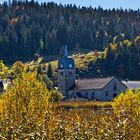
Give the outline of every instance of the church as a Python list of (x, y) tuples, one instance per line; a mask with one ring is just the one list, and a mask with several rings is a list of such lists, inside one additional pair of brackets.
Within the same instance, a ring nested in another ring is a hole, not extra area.
[(115, 77), (100, 78), (86, 79), (76, 79), (76, 68), (74, 60), (72, 57), (68, 56), (67, 46), (65, 46), (64, 52), (64, 56), (58, 59), (58, 88), (59, 92), (61, 92), (66, 100), (86, 100), (105, 101), (111, 101), (123, 91), (127, 90), (127, 86), (121, 81)]

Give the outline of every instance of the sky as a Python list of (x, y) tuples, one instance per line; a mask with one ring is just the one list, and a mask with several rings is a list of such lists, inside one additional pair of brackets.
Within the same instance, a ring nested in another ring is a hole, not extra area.
[[(42, 2), (47, 1), (45, 2), (50, 2), (52, 1), (59, 4), (59, 3), (64, 4), (76, 4), (77, 6), (81, 5), (79, 6), (85, 6), (87, 7), (92, 6), (93, 8), (96, 7), (100, 6), (105, 9), (114, 8), (120, 8), (120, 7), (124, 9), (128, 9), (130, 8), (135, 10), (140, 9), (140, 0), (38, 0), (36, 1)], [(0, 0), (0, 2), (2, 2), (5, 0)]]

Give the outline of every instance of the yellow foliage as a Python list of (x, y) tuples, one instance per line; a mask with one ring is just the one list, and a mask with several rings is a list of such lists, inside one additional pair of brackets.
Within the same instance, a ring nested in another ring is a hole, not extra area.
[(43, 127), (47, 126), (46, 122), (45, 124), (46, 119), (49, 114), (50, 110), (48, 101), (49, 99), (49, 93), (48, 91), (43, 84), (36, 80), (36, 74), (34, 73), (23, 73), (22, 76), (14, 80), (13, 85), (13, 86), (8, 89), (7, 90), (2, 96), (0, 100), (0, 108), (1, 106), (0, 113), (0, 135), (4, 137), (4, 135), (7, 139), (22, 138), (30, 137), (31, 133), (33, 138), (34, 137), (36, 137), (37, 133), (41, 135), (40, 131), (41, 131)]
[(119, 122), (117, 123), (123, 126), (126, 134), (128, 138), (130, 137), (136, 139), (140, 139), (140, 120), (139, 122), (140, 118), (140, 90), (135, 91), (129, 90), (124, 93), (120, 93), (122, 94), (117, 98), (115, 99), (113, 104), (112, 104), (115, 116), (116, 116)]
[(128, 40), (124, 40), (123, 43), (124, 45), (130, 47), (131, 46), (131, 42)]
[(115, 99), (114, 100), (113, 104), (112, 104), (114, 111), (115, 114), (117, 114), (115, 115), (119, 117), (123, 115), (127, 116), (132, 115), (132, 113), (135, 115), (139, 113), (140, 116), (140, 97), (139, 99), (140, 95), (140, 91), (136, 91), (135, 93), (131, 90), (126, 91), (128, 92), (122, 93), (121, 93), (119, 97)]
[(137, 36), (135, 40), (135, 43), (139, 44), (140, 42), (140, 36)]
[(1, 59), (0, 62), (0, 78), (3, 79), (7, 78), (9, 76), (9, 72), (7, 67), (5, 65)]
[(26, 72), (26, 68), (25, 64), (24, 64), (20, 61), (18, 61), (14, 63), (11, 69), (12, 71), (11, 70), (11, 75), (14, 79), (15, 78), (21, 75), (23, 73), (21, 72)]
[[(14, 80), (13, 86), (8, 88), (8, 89), (0, 98), (0, 139), (5, 139), (14, 140), (18, 139), (55, 140), (59, 139), (61, 140), (65, 139), (74, 140), (74, 139), (81, 140), (99, 139), (100, 140), (111, 140), (122, 139), (126, 140), (133, 139), (139, 140), (140, 138), (140, 90), (134, 92), (129, 90), (117, 97), (112, 104), (112, 109), (110, 103), (92, 102), (71, 102), (52, 103), (50, 104), (57, 108), (53, 110), (49, 103), (50, 94), (43, 84), (36, 80), (36, 73), (23, 73)], [(101, 110), (102, 107), (110, 107), (106, 110)], [(95, 107), (98, 106), (99, 108)]]
[(113, 53), (115, 53), (117, 50), (117, 48), (115, 44), (111, 44), (110, 46)]

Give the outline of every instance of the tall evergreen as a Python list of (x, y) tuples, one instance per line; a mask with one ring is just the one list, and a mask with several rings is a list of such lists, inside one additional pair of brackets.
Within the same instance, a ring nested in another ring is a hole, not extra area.
[[(62, 46), (66, 44), (69, 46), (69, 51), (80, 51), (84, 50), (89, 51), (95, 51), (93, 50), (103, 51), (113, 40), (115, 36), (119, 36), (114, 41), (118, 42), (118, 38), (126, 39), (131, 40), (140, 34), (140, 12), (138, 11), (117, 9), (107, 10), (103, 10), (101, 7), (97, 8), (80, 8), (73, 5), (58, 5), (54, 3), (44, 3), (40, 4), (34, 0), (30, 1), (21, 1), (13, 0), (12, 2), (9, 0), (9, 3), (5, 2), (1, 4), (0, 25), (0, 59), (5, 59), (6, 62), (13, 62), (17, 60), (28, 60), (34, 57), (37, 52), (41, 53), (38, 55), (58, 55)], [(140, 51), (138, 49), (137, 55)]]
[[(89, 67), (95, 66), (93, 69), (96, 71), (89, 73), (95, 75), (100, 75), (100, 73), (104, 73), (104, 75), (115, 75), (119, 76), (123, 78), (136, 79), (140, 79), (137, 75), (140, 71), (140, 36), (140, 14), (139, 10), (131, 10), (133, 9), (125, 10), (119, 9), (105, 10), (100, 7), (96, 8), (86, 7), (79, 8), (74, 5), (58, 5), (52, 2), (39, 4), (33, 0), (28, 2), (28, 0), (24, 1), (13, 0), (11, 4), (10, 0), (9, 0), (9, 4), (7, 1), (0, 5), (0, 60), (4, 60), (8, 65), (18, 60), (27, 61), (36, 57), (47, 55), (48, 56), (53, 55), (58, 56), (61, 48), (67, 43), (69, 51), (77, 53), (93, 51), (95, 52), (102, 51), (106, 52), (105, 56), (97, 59), (97, 60), (94, 64), (90, 63)], [(53, 76), (51, 70), (49, 70), (49, 77)], [(88, 73), (91, 70), (87, 70)], [(64, 55), (61, 53), (62, 57)]]
[(48, 64), (47, 73), (48, 77), (51, 78), (53, 77), (53, 70), (51, 64), (51, 63)]

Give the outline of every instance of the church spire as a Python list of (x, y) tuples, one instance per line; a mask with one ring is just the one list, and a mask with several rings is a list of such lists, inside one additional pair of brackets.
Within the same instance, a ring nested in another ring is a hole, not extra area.
[(64, 52), (64, 57), (68, 57), (68, 54), (67, 45), (65, 45)]

